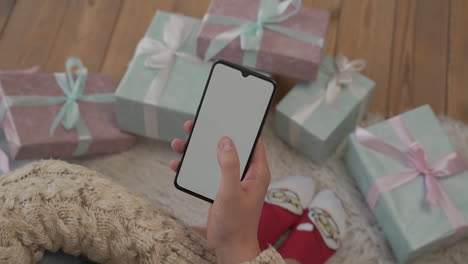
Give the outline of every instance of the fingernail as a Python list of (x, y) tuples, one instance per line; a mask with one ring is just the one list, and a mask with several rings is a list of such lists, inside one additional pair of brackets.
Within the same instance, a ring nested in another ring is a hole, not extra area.
[(223, 151), (227, 151), (232, 150), (233, 146), (232, 145), (232, 141), (228, 138), (227, 137), (222, 139), (219, 145), (219, 150), (225, 152)]

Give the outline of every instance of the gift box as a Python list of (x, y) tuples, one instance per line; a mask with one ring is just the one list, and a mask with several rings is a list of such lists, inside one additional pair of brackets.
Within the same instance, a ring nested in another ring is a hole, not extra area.
[(10, 157), (11, 157), (8, 145), (3, 129), (0, 129), (0, 175), (24, 166), (29, 163), (34, 162), (34, 160), (11, 160)]
[(11, 155), (15, 159), (22, 159), (77, 156), (88, 154), (108, 153), (122, 151), (134, 144), (135, 138), (128, 134), (123, 133), (118, 129), (113, 109), (114, 95), (116, 85), (109, 74), (88, 74), (86, 69), (78, 59), (72, 58), (67, 61), (67, 73), (22, 73), (0, 74), (0, 97), (3, 117), (2, 124)]
[(365, 62), (361, 60), (350, 61), (342, 55), (338, 55), (335, 59), (327, 56), (323, 60), (316, 81), (299, 83), (280, 101), (276, 108), (274, 127), (276, 133), (280, 138), (319, 165), (327, 161), (355, 128), (356, 124), (360, 121), (367, 111), (375, 84), (373, 81), (358, 73), (365, 66)]
[(280, 2), (279, 0), (212, 0), (198, 35), (198, 44), (197, 51), (200, 56), (207, 60), (212, 59), (222, 59), (262, 70), (267, 72), (281, 74), (302, 80), (315, 80), (325, 44), (325, 38), (330, 18), (329, 11), (301, 7), (301, 0), (289, 0)]
[(204, 62), (196, 56), (196, 36), (201, 22), (194, 18), (158, 11), (145, 36), (139, 44), (130, 65), (117, 90), (116, 95), (117, 100), (116, 109), (119, 126), (125, 131), (140, 135), (165, 141), (169, 141), (175, 138), (186, 138), (186, 134), (182, 129), (184, 121), (194, 118), (199, 103), (212, 65)]
[(414, 110), (367, 128), (357, 130), (351, 137), (345, 156), (346, 163), (348, 167), (386, 236), (399, 263), (404, 263), (449, 245), (464, 236), (467, 227), (468, 207), (468, 194), (465, 189), (468, 184), (468, 166), (465, 160), (455, 153), (452, 144), (429, 106), (423, 106)]

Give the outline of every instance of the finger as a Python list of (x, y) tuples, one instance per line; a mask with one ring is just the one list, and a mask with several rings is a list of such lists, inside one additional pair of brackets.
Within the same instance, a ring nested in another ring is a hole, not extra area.
[(237, 152), (233, 141), (228, 137), (222, 137), (218, 142), (218, 160), (221, 170), (222, 175), (220, 188), (218, 194), (223, 194), (228, 195), (233, 193), (240, 189), (240, 164)]
[(179, 153), (183, 153), (185, 150), (185, 149), (187, 142), (184, 140), (183, 140), (176, 138), (171, 143), (171, 148), (175, 151)]
[(170, 168), (175, 172), (177, 172), (179, 169), (180, 165), (180, 161), (178, 160), (171, 160), (169, 164)]
[(186, 120), (183, 126), (185, 132), (189, 134), (191, 133), (193, 126), (193, 120), (188, 120), (187, 122)]
[(266, 156), (264, 145), (262, 140), (260, 139), (257, 143), (255, 150), (250, 163), (249, 168), (244, 179), (241, 184), (242, 187), (249, 192), (251, 191), (263, 197), (269, 185), (271, 176)]

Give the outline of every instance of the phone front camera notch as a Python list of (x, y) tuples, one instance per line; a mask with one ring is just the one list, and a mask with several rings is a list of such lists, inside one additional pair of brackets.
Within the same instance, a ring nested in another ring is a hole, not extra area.
[(249, 73), (245, 71), (242, 71), (242, 75), (244, 78), (249, 76)]

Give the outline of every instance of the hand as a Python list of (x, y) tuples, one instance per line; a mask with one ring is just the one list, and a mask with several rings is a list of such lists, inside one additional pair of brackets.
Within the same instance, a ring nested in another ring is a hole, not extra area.
[[(216, 198), (209, 211), (207, 227), (207, 238), (209, 247), (214, 249), (219, 263), (239, 263), (254, 259), (260, 252), (257, 238), (258, 224), (260, 217), (264, 199), (270, 180), (270, 173), (262, 140), (260, 139), (257, 144), (246, 175), (242, 183), (240, 180), (240, 169), (239, 160), (235, 146), (230, 138), (226, 137), (222, 137), (218, 143), (218, 160), (222, 173), (221, 183)], [(179, 139), (172, 140), (171, 146), (175, 151), (182, 153), (185, 148), (186, 142)], [(180, 165), (180, 161), (176, 160), (171, 160), (170, 167), (176, 172)], [(184, 129), (187, 133), (191, 131), (193, 124), (192, 120), (184, 123)]]

